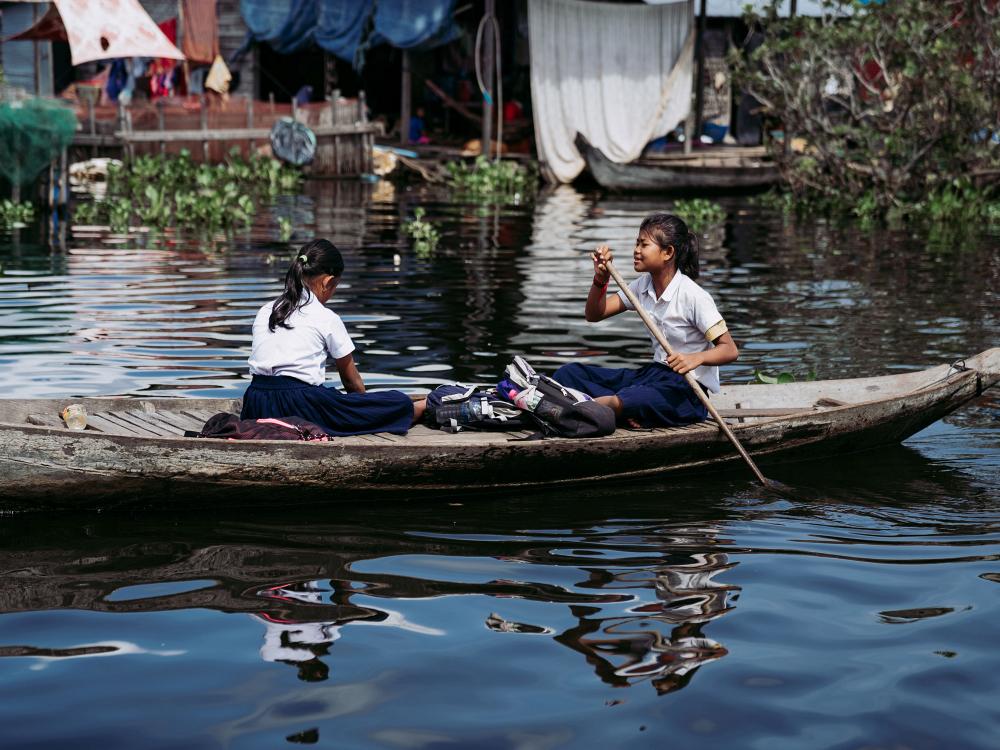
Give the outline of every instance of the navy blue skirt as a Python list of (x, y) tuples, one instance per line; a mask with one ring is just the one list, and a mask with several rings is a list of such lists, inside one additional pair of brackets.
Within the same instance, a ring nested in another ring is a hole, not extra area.
[(253, 375), (252, 381), (244, 395), (241, 419), (274, 418), (296, 416), (317, 424), (332, 436), (345, 436), (383, 432), (405, 435), (412, 423), (414, 415), (413, 403), (409, 396), (397, 390), (360, 393), (344, 393), (335, 388), (309, 384), (289, 376), (271, 376)]
[(684, 377), (662, 363), (654, 362), (637, 369), (607, 368), (577, 363), (570, 363), (559, 368), (553, 376), (560, 384), (577, 389), (593, 397), (617, 395), (623, 404), (622, 419), (633, 419), (644, 427), (675, 426), (690, 424), (706, 420), (708, 416), (706, 407), (692, 389)]

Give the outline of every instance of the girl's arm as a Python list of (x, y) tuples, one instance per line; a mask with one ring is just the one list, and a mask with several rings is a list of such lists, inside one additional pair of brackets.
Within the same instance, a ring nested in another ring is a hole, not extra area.
[(335, 360), (336, 366), (345, 390), (350, 393), (364, 393), (366, 389), (364, 383), (353, 359), (353, 354), (349, 354)]
[(738, 359), (739, 353), (734, 341), (728, 331), (712, 341), (714, 347), (706, 351), (693, 353), (675, 353), (666, 360), (667, 364), (675, 371), (682, 375), (703, 365), (718, 366), (730, 363)]
[(598, 247), (592, 255), (594, 266), (594, 278), (588, 294), (585, 309), (585, 319), (589, 322), (596, 322), (620, 313), (626, 309), (618, 294), (607, 295), (607, 290), (610, 279), (610, 273), (607, 268), (607, 262), (612, 261), (612, 252), (608, 246), (604, 245)]

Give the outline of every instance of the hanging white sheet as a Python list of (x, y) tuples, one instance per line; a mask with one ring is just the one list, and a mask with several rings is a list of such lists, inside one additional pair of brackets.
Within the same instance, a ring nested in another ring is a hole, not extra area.
[(686, 118), (691, 106), (693, 69), (694, 29), (689, 4), (683, 0), (663, 5), (629, 5), (571, 0), (529, 0), (529, 23), (533, 114), (538, 155), (560, 182), (570, 182), (586, 165), (574, 143), (578, 131), (615, 163), (629, 163), (637, 158), (648, 141), (667, 134)]

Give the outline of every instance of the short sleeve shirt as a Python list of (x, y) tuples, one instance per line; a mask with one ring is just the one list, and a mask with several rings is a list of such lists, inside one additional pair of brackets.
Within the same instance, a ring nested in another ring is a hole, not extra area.
[(320, 302), (315, 296), (307, 292), (308, 300), (284, 321), (292, 328), (277, 326), (273, 332), (269, 330), (268, 323), (275, 301), (266, 304), (258, 311), (253, 326), (252, 350), (249, 360), (250, 374), (290, 376), (314, 385), (324, 384), (327, 357), (338, 359), (353, 352), (355, 348), (343, 322), (339, 316)]
[[(712, 342), (728, 330), (726, 325), (710, 294), (682, 272), (678, 271), (661, 296), (657, 297), (649, 273), (644, 273), (629, 285), (644, 308), (660, 328), (672, 349), (679, 353), (693, 353), (706, 351), (714, 347)], [(712, 392), (718, 392), (720, 386), (718, 366), (700, 366), (693, 371), (696, 379)], [(651, 334), (654, 360), (665, 363), (667, 354)], [(634, 309), (620, 290), (618, 295), (627, 309)]]

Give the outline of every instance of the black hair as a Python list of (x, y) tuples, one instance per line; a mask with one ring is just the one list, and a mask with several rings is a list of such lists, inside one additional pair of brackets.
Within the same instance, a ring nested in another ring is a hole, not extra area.
[(273, 306), (268, 325), (270, 331), (274, 332), (277, 326), (292, 328), (286, 322), (287, 318), (309, 298), (304, 279), (322, 275), (341, 276), (344, 269), (344, 262), (340, 252), (332, 243), (324, 239), (317, 239), (309, 242), (300, 249), (288, 270), (285, 277), (285, 285), (282, 295)]
[(689, 229), (685, 222), (675, 215), (664, 213), (655, 213), (645, 217), (640, 226), (640, 233), (645, 233), (661, 248), (665, 248), (669, 245), (674, 247), (676, 264), (678, 269), (691, 279), (697, 279), (699, 275), (699, 251), (697, 235)]

